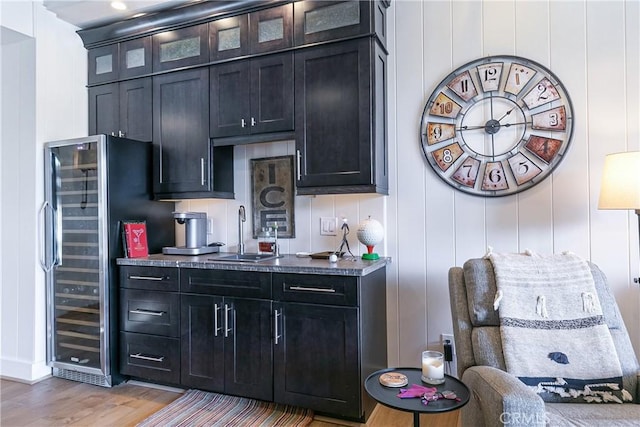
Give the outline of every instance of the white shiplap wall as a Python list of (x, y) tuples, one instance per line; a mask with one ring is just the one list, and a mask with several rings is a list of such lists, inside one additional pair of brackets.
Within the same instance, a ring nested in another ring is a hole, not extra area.
[[(339, 238), (319, 236), (320, 216), (347, 216), (352, 227), (351, 246), (358, 255), (364, 250), (355, 238), (355, 226), (369, 215), (384, 222), (387, 235), (377, 251), (394, 259), (388, 270), (387, 314), (389, 366), (419, 365), (418, 356), (422, 348), (439, 346), (440, 333), (451, 333), (447, 283), (447, 268), (484, 254), (488, 245), (499, 251), (520, 251), (528, 249), (546, 253), (570, 250), (597, 263), (608, 276), (630, 332), (636, 352), (640, 352), (640, 291), (630, 280), (640, 274), (637, 219), (634, 213), (596, 210), (604, 155), (610, 152), (640, 149), (640, 91), (638, 73), (640, 66), (640, 4), (636, 1), (439, 1), (393, 0), (389, 13), (389, 143), (390, 195), (296, 197), (296, 239), (282, 240), (282, 252), (327, 250), (338, 246)], [(437, 83), (453, 69), (473, 59), (493, 54), (513, 54), (533, 59), (552, 69), (566, 85), (574, 104), (575, 118), (574, 140), (566, 158), (547, 180), (522, 194), (497, 199), (483, 199), (456, 192), (437, 178), (423, 159), (419, 139), (419, 125), (424, 103)], [(78, 136), (86, 133), (86, 54), (72, 27), (57, 21), (39, 6), (34, 9), (36, 43), (36, 159), (20, 159), (22, 167), (34, 170), (36, 187), (33, 207), (23, 214), (32, 219), (41, 200), (41, 141)], [(7, 283), (3, 283), (2, 358), (11, 357), (23, 364), (42, 364), (44, 339), (43, 289), (34, 245), (33, 253), (26, 252), (21, 268), (36, 269), (36, 284), (24, 284), (35, 300), (22, 297), (10, 302), (4, 300)], [(249, 159), (295, 153), (293, 141), (235, 147), (235, 200), (184, 201), (177, 203), (178, 210), (206, 211), (214, 222), (209, 241), (226, 241), (228, 251), (237, 249), (237, 209), (240, 204), (250, 207)], [(5, 348), (4, 336), (18, 337), (30, 343), (20, 348)], [(250, 251), (255, 245), (246, 226), (245, 241)], [(18, 313), (33, 313), (24, 322)]]
[[(451, 331), (446, 271), (453, 265), (461, 265), (466, 259), (483, 255), (489, 245), (496, 251), (522, 251), (526, 249), (547, 253), (570, 250), (597, 263), (608, 276), (631, 334), (636, 352), (640, 352), (640, 291), (631, 278), (639, 274), (637, 218), (634, 213), (597, 210), (602, 164), (606, 153), (640, 149), (638, 65), (639, 49), (639, 2), (551, 1), (398, 1), (393, 3), (392, 24), (395, 28), (392, 49), (397, 78), (392, 83), (397, 105), (391, 118), (395, 134), (390, 135), (390, 146), (395, 147), (397, 159), (391, 170), (397, 180), (397, 193), (390, 198), (390, 208), (397, 211), (397, 222), (387, 224), (388, 235), (396, 240), (396, 249), (388, 254), (394, 257), (397, 269), (389, 280), (397, 299), (396, 329), (390, 331), (390, 364), (417, 365), (417, 356), (424, 347), (439, 345), (440, 333)], [(421, 158), (417, 130), (424, 103), (436, 84), (453, 69), (475, 58), (497, 54), (509, 54), (527, 57), (545, 65), (557, 74), (569, 91), (575, 110), (574, 138), (566, 158), (550, 178), (524, 193), (495, 199), (473, 197), (453, 190), (440, 181)]]

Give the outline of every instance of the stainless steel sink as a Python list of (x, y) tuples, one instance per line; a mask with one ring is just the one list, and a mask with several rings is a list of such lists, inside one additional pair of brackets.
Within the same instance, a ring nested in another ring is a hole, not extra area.
[(255, 263), (275, 259), (279, 257), (272, 254), (264, 254), (248, 253), (243, 254), (235, 254), (213, 258), (209, 258), (210, 261), (231, 262), (251, 262)]

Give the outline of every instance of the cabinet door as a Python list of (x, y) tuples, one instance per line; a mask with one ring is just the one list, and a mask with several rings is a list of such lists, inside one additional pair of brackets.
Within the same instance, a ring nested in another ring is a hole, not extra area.
[(219, 392), (224, 392), (224, 326), (222, 321), (223, 299), (219, 297), (196, 295), (183, 295), (181, 297), (181, 382), (182, 386), (196, 387), (201, 389)]
[(88, 50), (88, 84), (98, 84), (117, 80), (119, 76), (118, 61), (118, 44), (114, 44)]
[(121, 135), (131, 139), (152, 142), (152, 79), (148, 77), (144, 78), (124, 81), (119, 84), (119, 103), (120, 107), (119, 116), (119, 120)]
[(368, 38), (302, 50), (295, 53), (296, 147), (298, 151), (298, 187), (323, 187), (372, 184), (371, 98), (370, 87), (370, 55)]
[(278, 7), (274, 7), (251, 13), (249, 16), (249, 50), (251, 54), (268, 52), (288, 48), (292, 46), (293, 42), (293, 4), (286, 4)]
[(358, 329), (358, 308), (295, 303), (274, 304), (277, 324), (274, 333), (274, 402), (311, 408), (317, 411), (348, 417), (360, 418), (362, 414), (359, 358), (358, 349), (359, 342)]
[(120, 67), (119, 71), (121, 79), (134, 77), (152, 73), (151, 48), (151, 36), (120, 42), (119, 53), (120, 58), (119, 63)]
[(285, 54), (272, 55), (251, 61), (251, 133), (262, 133), (294, 130), (294, 114), (293, 101), (294, 97), (293, 64), (293, 53), (283, 53)]
[(163, 32), (152, 36), (153, 62), (153, 71), (156, 72), (205, 63), (209, 61), (208, 34), (208, 28), (207, 24), (201, 24), (175, 30)]
[(271, 401), (273, 397), (273, 360), (271, 340), (271, 301), (236, 298), (224, 298), (223, 321), (225, 332), (225, 393), (263, 400)]
[(172, 193), (210, 191), (210, 150), (208, 124), (209, 92), (208, 78), (210, 73), (206, 67), (198, 69), (176, 72), (153, 77), (153, 126), (154, 158), (154, 193)]
[(88, 91), (89, 101), (89, 134), (94, 135), (98, 134), (117, 135), (119, 128), (119, 83), (112, 83), (110, 84), (90, 87)]
[(368, 33), (370, 26), (369, 11), (374, 2), (369, 1), (360, 1), (356, 0), (342, 1), (309, 0), (294, 2), (294, 21), (295, 25), (294, 34), (296, 46), (348, 37)]
[(210, 114), (210, 125), (211, 137), (221, 137), (250, 134), (251, 130), (250, 116), (249, 77), (249, 61), (239, 61), (222, 65), (212, 66), (210, 70), (211, 97)]
[(210, 56), (212, 61), (237, 57), (245, 55), (249, 52), (248, 43), (248, 15), (244, 14), (238, 16), (216, 20), (209, 23), (210, 46)]

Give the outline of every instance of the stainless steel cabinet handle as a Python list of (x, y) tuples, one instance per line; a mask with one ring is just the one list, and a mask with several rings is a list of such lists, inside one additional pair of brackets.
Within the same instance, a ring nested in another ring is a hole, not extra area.
[(205, 184), (205, 159), (203, 158), (202, 157), (200, 162), (201, 164), (201, 185), (204, 186)]
[(155, 316), (162, 316), (166, 313), (162, 311), (154, 311), (143, 309), (137, 308), (139, 309), (131, 310), (128, 312), (135, 314), (139, 314)]
[(251, 117), (251, 125), (253, 128), (256, 124), (256, 121), (254, 117)]
[(214, 336), (218, 337), (218, 331), (222, 330), (221, 329), (218, 324), (218, 312), (222, 309), (217, 305), (219, 304), (214, 304)]
[(118, 136), (122, 138), (125, 137), (126, 133), (120, 130), (118, 132)]
[(310, 287), (296, 286), (292, 286), (288, 289), (296, 291), (322, 292), (327, 293), (334, 293), (337, 291), (334, 289), (322, 288)]
[(241, 127), (244, 128), (246, 127), (246, 122), (244, 118), (242, 118), (241, 121)]
[(164, 277), (146, 276), (129, 275), (128, 278), (133, 280), (137, 280), (156, 281), (160, 281), (164, 280)]
[(139, 353), (135, 354), (130, 354), (129, 357), (132, 358), (156, 362), (163, 362), (165, 357), (163, 356), (158, 357), (146, 356)]
[(277, 345), (281, 336), (279, 332), (279, 324), (278, 319), (281, 315), (281, 313), (279, 313), (277, 309), (275, 310), (274, 311), (274, 344)]
[(224, 336), (227, 337), (229, 336), (229, 332), (231, 332), (232, 328), (229, 328), (229, 312), (233, 309), (226, 304), (225, 303), (224, 314)]
[(301, 180), (301, 154), (300, 150), (296, 150), (297, 166), (297, 179), (298, 181)]
[(111, 134), (111, 136), (116, 136), (116, 135), (115, 131), (112, 131)]

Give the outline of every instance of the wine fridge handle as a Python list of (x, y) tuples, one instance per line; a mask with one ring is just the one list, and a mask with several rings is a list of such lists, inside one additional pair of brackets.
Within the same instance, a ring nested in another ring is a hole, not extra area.
[(46, 224), (46, 211), (48, 207), (51, 208), (49, 201), (45, 201), (39, 210), (38, 217), (38, 244), (40, 252), (39, 257), (39, 262), (41, 267), (44, 271), (48, 273), (53, 266), (53, 262), (51, 265), (47, 264), (46, 256), (47, 250), (46, 243), (47, 245), (47, 239), (45, 234), (47, 229)]

